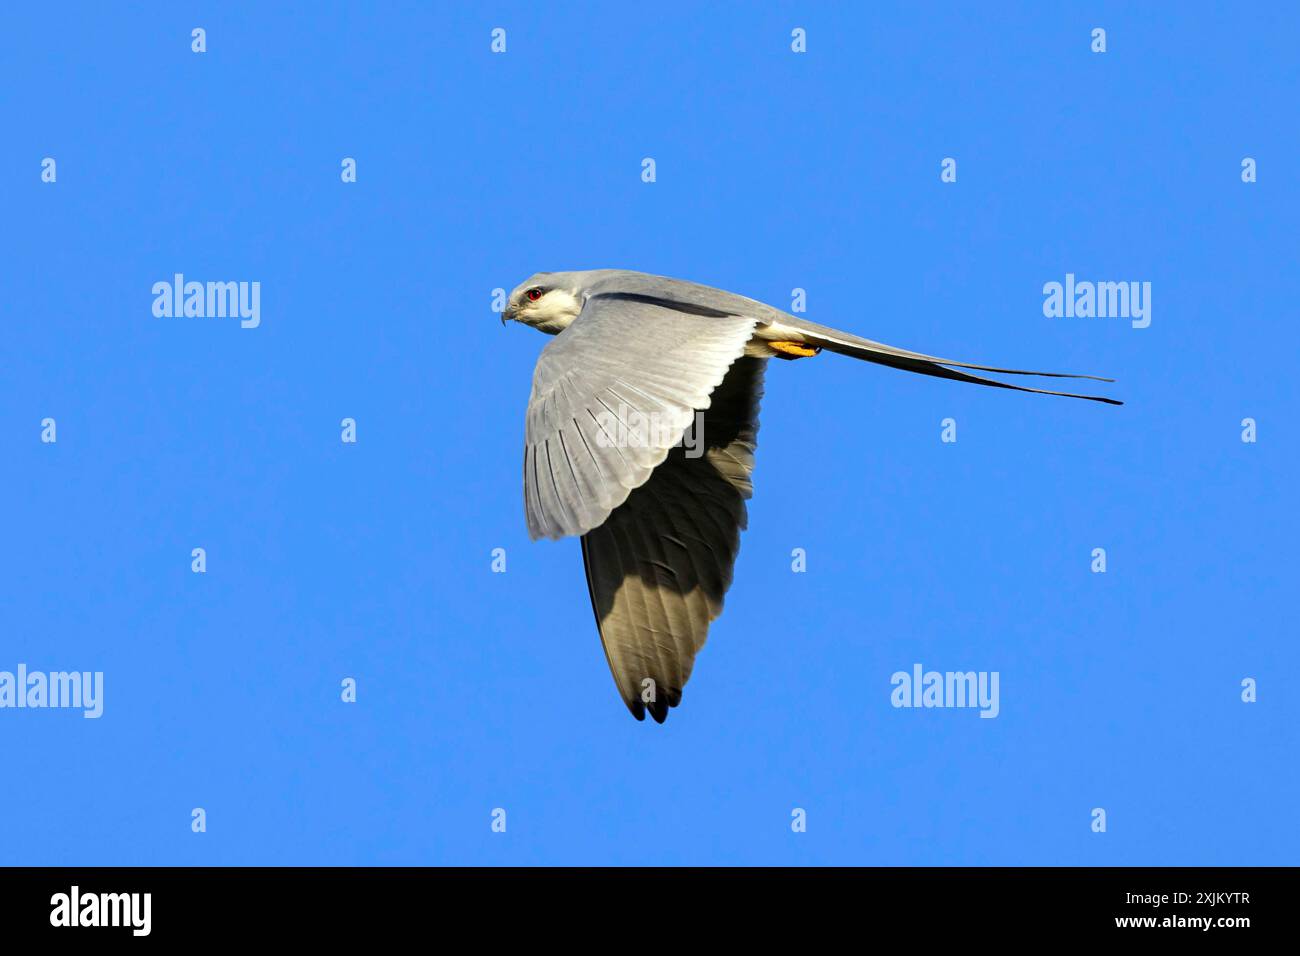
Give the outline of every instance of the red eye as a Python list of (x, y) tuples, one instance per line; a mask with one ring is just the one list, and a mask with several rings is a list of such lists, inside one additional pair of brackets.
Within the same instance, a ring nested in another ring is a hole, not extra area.
[(542, 289), (535, 288), (527, 290), (526, 295), (530, 301), (538, 301), (542, 296)]

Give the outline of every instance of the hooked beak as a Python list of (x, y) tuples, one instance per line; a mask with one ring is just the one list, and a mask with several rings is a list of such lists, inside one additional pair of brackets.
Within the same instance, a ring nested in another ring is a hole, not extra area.
[(503, 328), (507, 321), (514, 320), (514, 306), (507, 306), (501, 314), (501, 323)]

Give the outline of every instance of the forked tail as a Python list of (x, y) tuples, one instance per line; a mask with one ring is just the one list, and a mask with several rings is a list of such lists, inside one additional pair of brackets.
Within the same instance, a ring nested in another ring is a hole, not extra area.
[(807, 340), (829, 351), (891, 367), (943, 378), (1018, 391), (1083, 399), (1121, 406), (1123, 401), (1105, 397), (1021, 386), (963, 372), (957, 369), (968, 369), (1003, 374), (1082, 379), (1111, 383), (1113, 379), (1097, 376), (1000, 368), (946, 359), (897, 348), (803, 320), (796, 317), (792, 323), (788, 318), (781, 323), (799, 330)]

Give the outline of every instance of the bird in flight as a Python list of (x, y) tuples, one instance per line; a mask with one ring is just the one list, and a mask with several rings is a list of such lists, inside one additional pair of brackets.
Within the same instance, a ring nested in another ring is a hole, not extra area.
[(513, 290), (502, 316), (555, 336), (541, 352), (535, 370), (526, 416), (523, 486), (527, 524), (532, 539), (579, 536), (597, 628), (619, 693), (636, 720), (648, 713), (660, 724), (678, 703), (710, 624), (721, 612), (747, 517), (765, 367), (769, 358), (796, 360), (828, 351), (912, 372), (1006, 389), (1123, 404), (1111, 398), (1026, 387), (971, 374), (968, 370), (1014, 375), (1113, 381), (1100, 377), (1007, 369), (950, 360), (901, 349), (813, 323), (743, 296), (686, 281), (623, 270), (537, 273)]

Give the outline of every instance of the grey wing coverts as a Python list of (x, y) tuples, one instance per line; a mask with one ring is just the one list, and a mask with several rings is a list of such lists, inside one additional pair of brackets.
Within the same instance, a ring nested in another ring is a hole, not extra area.
[[(730, 365), (743, 353), (757, 320), (712, 309), (682, 312), (677, 304), (649, 296), (593, 294), (576, 320), (546, 346), (538, 360), (527, 412), (524, 466), (525, 510), (532, 538), (580, 535), (601, 524), (657, 468), (694, 418), (695, 410), (709, 407), (709, 394), (721, 383)], [(620, 426), (651, 441), (641, 448), (619, 433)]]

